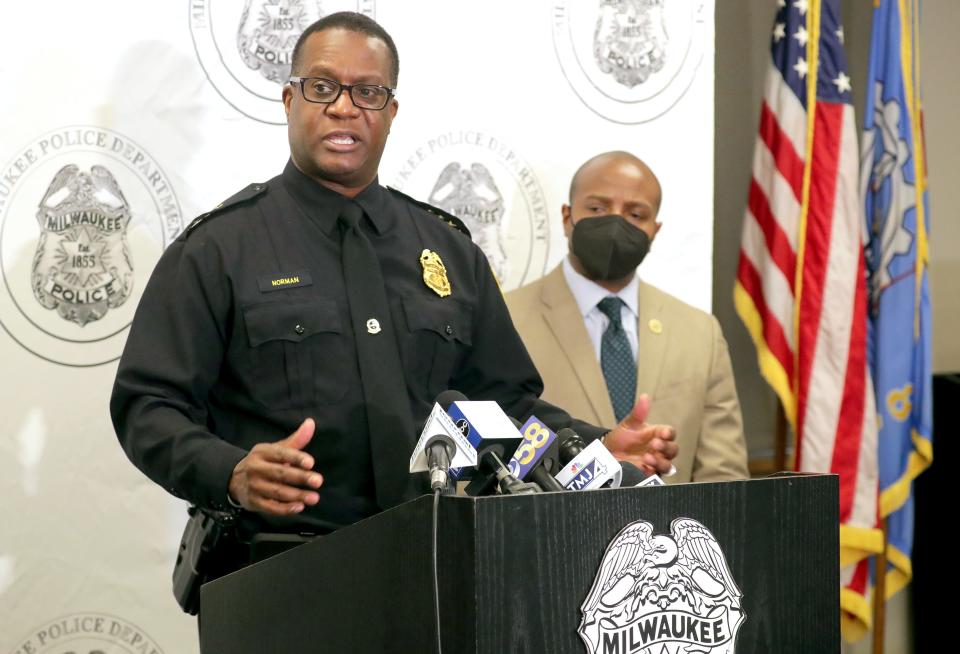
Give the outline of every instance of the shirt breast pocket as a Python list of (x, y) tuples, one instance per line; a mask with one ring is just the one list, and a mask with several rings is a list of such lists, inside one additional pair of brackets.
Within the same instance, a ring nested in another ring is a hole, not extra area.
[(345, 367), (348, 362), (340, 314), (335, 301), (313, 298), (301, 300), (272, 301), (243, 307), (243, 316), (247, 330), (252, 378), (249, 382), (250, 393), (259, 402), (270, 409), (297, 409), (318, 404), (333, 404), (346, 394), (346, 386), (343, 382)]
[(430, 398), (449, 388), (450, 381), (462, 356), (471, 345), (471, 322), (469, 308), (449, 298), (437, 302), (418, 298), (404, 298), (403, 305), (407, 325), (406, 344), (404, 351), (404, 364), (411, 384), (417, 386)]

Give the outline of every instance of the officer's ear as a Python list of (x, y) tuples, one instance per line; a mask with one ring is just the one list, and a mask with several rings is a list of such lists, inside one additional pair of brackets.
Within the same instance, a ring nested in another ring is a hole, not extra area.
[(569, 239), (572, 232), (573, 226), (571, 207), (564, 203), (561, 208), (562, 220), (565, 236)]
[(293, 84), (289, 82), (282, 87), (282, 100), (287, 118), (289, 119), (290, 108), (294, 93), (293, 92)]

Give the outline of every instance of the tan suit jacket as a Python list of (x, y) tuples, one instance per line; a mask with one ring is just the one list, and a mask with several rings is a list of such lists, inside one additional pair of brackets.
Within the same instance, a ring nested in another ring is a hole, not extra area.
[[(679, 453), (674, 461), (678, 473), (668, 479), (670, 483), (748, 478), (747, 461), (741, 414), (726, 343), (716, 318), (640, 281), (639, 296), (637, 392), (651, 395), (650, 423), (668, 424), (676, 427)], [(505, 295), (512, 319), (545, 383), (542, 397), (580, 419), (600, 426), (614, 426), (616, 422), (604, 378), (577, 304), (565, 280), (561, 264), (540, 280)]]

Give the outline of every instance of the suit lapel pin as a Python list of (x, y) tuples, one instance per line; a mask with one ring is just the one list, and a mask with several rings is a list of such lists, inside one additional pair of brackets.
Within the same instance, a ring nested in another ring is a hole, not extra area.
[(659, 334), (662, 332), (663, 328), (662, 324), (659, 320), (654, 318), (648, 321), (648, 327), (651, 332), (655, 334)]

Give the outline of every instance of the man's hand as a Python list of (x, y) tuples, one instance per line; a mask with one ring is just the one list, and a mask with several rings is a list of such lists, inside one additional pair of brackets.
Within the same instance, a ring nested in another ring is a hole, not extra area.
[(609, 451), (619, 460), (631, 462), (647, 474), (655, 474), (666, 475), (672, 468), (671, 460), (677, 455), (678, 447), (675, 441), (676, 433), (674, 428), (666, 425), (648, 425), (645, 421), (649, 411), (650, 401), (648, 395), (642, 394), (631, 411), (615, 428), (606, 435), (603, 442)]
[(312, 440), (316, 424), (312, 418), (307, 418), (291, 436), (273, 443), (258, 443), (235, 467), (228, 486), (230, 496), (247, 510), (277, 515), (287, 515), (301, 512), (308, 505), (316, 505), (320, 496), (316, 491), (323, 483), (322, 475), (312, 471), (314, 458), (301, 450)]

